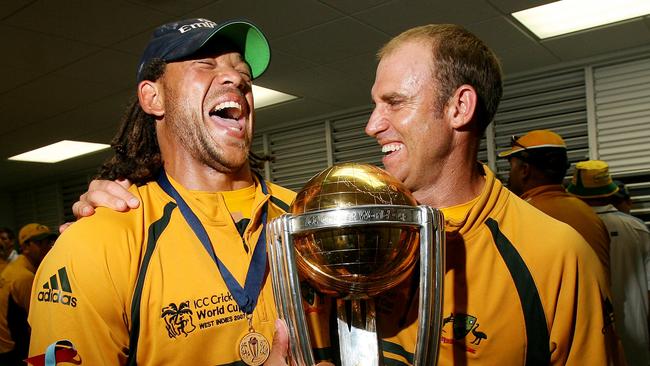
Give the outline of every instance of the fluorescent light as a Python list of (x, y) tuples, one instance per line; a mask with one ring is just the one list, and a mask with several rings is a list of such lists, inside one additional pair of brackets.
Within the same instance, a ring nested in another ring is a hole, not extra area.
[(108, 148), (110, 145), (105, 144), (82, 142), (76, 141), (65, 140), (8, 158), (10, 160), (36, 162), (49, 163), (54, 163), (93, 152)]
[(253, 86), (254, 104), (256, 109), (257, 109), (287, 101), (298, 98), (295, 96), (291, 95), (270, 89), (254, 85)]
[(563, 0), (532, 8), (511, 14), (538, 37), (542, 39), (603, 25), (650, 14), (650, 0)]

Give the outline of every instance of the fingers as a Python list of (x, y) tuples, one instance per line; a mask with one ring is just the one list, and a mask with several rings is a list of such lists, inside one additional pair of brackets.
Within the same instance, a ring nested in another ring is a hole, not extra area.
[(73, 204), (72, 210), (76, 218), (80, 218), (94, 214), (94, 208), (100, 206), (109, 208), (116, 211), (126, 211), (139, 206), (139, 200), (127, 190), (131, 185), (131, 181), (125, 180), (112, 181), (104, 180), (93, 180), (89, 186), (89, 190), (80, 196), (79, 200)]
[(73, 222), (67, 222), (59, 226), (59, 233), (63, 233), (72, 223)]
[(74, 203), (72, 207), (72, 212), (76, 219), (94, 214), (94, 208), (86, 202), (87, 193), (85, 193), (80, 196), (80, 200)]
[(128, 207), (132, 209), (139, 207), (140, 202), (135, 196), (128, 191), (128, 190), (132, 184), (128, 179), (123, 179), (121, 180), (117, 180), (114, 182), (121, 186), (121, 191), (119, 188), (116, 195), (124, 199)]
[(286, 359), (288, 354), (288, 348), (289, 342), (288, 331), (286, 325), (283, 320), (277, 319), (275, 322), (275, 332), (271, 349), (269, 357), (264, 365), (267, 366), (282, 366), (287, 365)]
[(114, 181), (104, 180), (93, 180), (86, 195), (86, 203), (94, 207), (107, 207), (119, 211), (125, 211), (131, 208), (137, 208), (139, 205), (139, 200), (132, 194), (128, 190), (132, 183), (128, 180), (118, 180)]

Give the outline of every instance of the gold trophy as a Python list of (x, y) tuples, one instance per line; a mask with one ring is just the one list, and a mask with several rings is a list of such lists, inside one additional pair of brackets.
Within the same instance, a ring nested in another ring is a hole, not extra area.
[[(367, 164), (349, 163), (333, 166), (314, 176), (298, 194), (291, 206), (291, 213), (280, 216), (269, 223), (267, 231), (268, 252), (277, 312), (287, 323), (290, 339), (290, 358), (299, 366), (315, 365), (301, 296), (300, 279), (307, 279), (316, 290), (337, 299), (337, 320), (341, 361), (342, 366), (383, 365), (383, 358), (376, 327), (376, 317), (373, 296), (389, 289), (410, 275), (419, 258), (419, 310), (417, 338), (413, 365), (418, 366), (436, 365), (438, 357), (438, 345), (440, 340), (444, 267), (444, 221), (441, 212), (424, 205), (418, 206), (410, 192), (397, 180), (381, 169)], [(346, 312), (346, 301), (350, 309)]]

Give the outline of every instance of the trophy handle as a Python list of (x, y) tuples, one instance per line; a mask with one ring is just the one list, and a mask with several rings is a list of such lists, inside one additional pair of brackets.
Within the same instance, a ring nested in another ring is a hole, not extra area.
[(443, 289), (445, 270), (445, 242), (444, 219), (442, 212), (425, 205), (419, 206), (421, 212), (422, 222), (420, 233), (420, 265), (419, 306), (419, 322), (413, 366), (437, 365), (441, 332)]
[(308, 366), (315, 365), (315, 360), (312, 351), (306, 318), (303, 309), (300, 281), (295, 263), (294, 245), (289, 228), (289, 221), (290, 215), (285, 214), (273, 220), (268, 225), (267, 234), (268, 251), (276, 308), (278, 316), (286, 322), (289, 334), (289, 364), (294, 363), (299, 366)]

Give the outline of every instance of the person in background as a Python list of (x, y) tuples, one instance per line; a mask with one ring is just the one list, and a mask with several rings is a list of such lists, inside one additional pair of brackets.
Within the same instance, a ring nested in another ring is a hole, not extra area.
[(508, 159), (510, 166), (508, 185), (509, 189), (530, 204), (550, 216), (569, 225), (581, 234), (594, 250), (608, 276), (609, 274), (609, 251), (610, 239), (605, 225), (589, 206), (579, 199), (567, 193), (563, 185), (563, 180), (570, 165), (567, 156), (567, 146), (561, 136), (551, 130), (533, 130), (518, 138), (512, 136), (511, 141), (511, 148), (500, 153), (499, 157)]
[(643, 222), (634, 217), (619, 211), (614, 207), (613, 202), (617, 201), (619, 188), (612, 180), (607, 162), (591, 160), (577, 163), (575, 172), (570, 183), (567, 187), (567, 191), (589, 204), (606, 225), (611, 239), (610, 250), (610, 264), (612, 297), (617, 326), (629, 365), (650, 365), (649, 304), (650, 290), (650, 232)]
[(628, 189), (626, 185), (622, 181), (618, 180), (612, 180), (617, 185), (619, 189), (613, 196), (612, 204), (616, 207), (618, 211), (628, 214), (630, 214), (632, 206), (632, 200)]
[(80, 220), (65, 231), (37, 272), (28, 320), (33, 328), (28, 362), (37, 364), (50, 357), (63, 362), (81, 362), (85, 365), (262, 365), (286, 364), (287, 334), (277, 316), (267, 267), (265, 233), (267, 220), (284, 214), (295, 193), (264, 180), (250, 169), (248, 159), (254, 128), (252, 81), (268, 68), (270, 51), (266, 38), (255, 25), (244, 21), (227, 21), (219, 24), (206, 19), (188, 19), (162, 25), (156, 29), (143, 54), (137, 70), (137, 98), (129, 107), (113, 143), (116, 155), (103, 166), (106, 175), (139, 183), (129, 191), (140, 201), (139, 207), (124, 214), (100, 209), (95, 216)]
[(22, 253), (13, 261), (7, 265), (0, 275), (0, 366), (26, 365), (23, 361), (27, 356), (29, 344), (30, 330), (27, 320), (27, 316), (30, 306), (31, 291), (37, 269), (45, 256), (49, 251), (57, 236), (46, 226), (35, 222), (22, 227), (19, 233), (19, 241)]
[(18, 256), (19, 247), (15, 241), (15, 236), (12, 230), (8, 228), (4, 227), (0, 229), (0, 272), (10, 262), (14, 261)]

